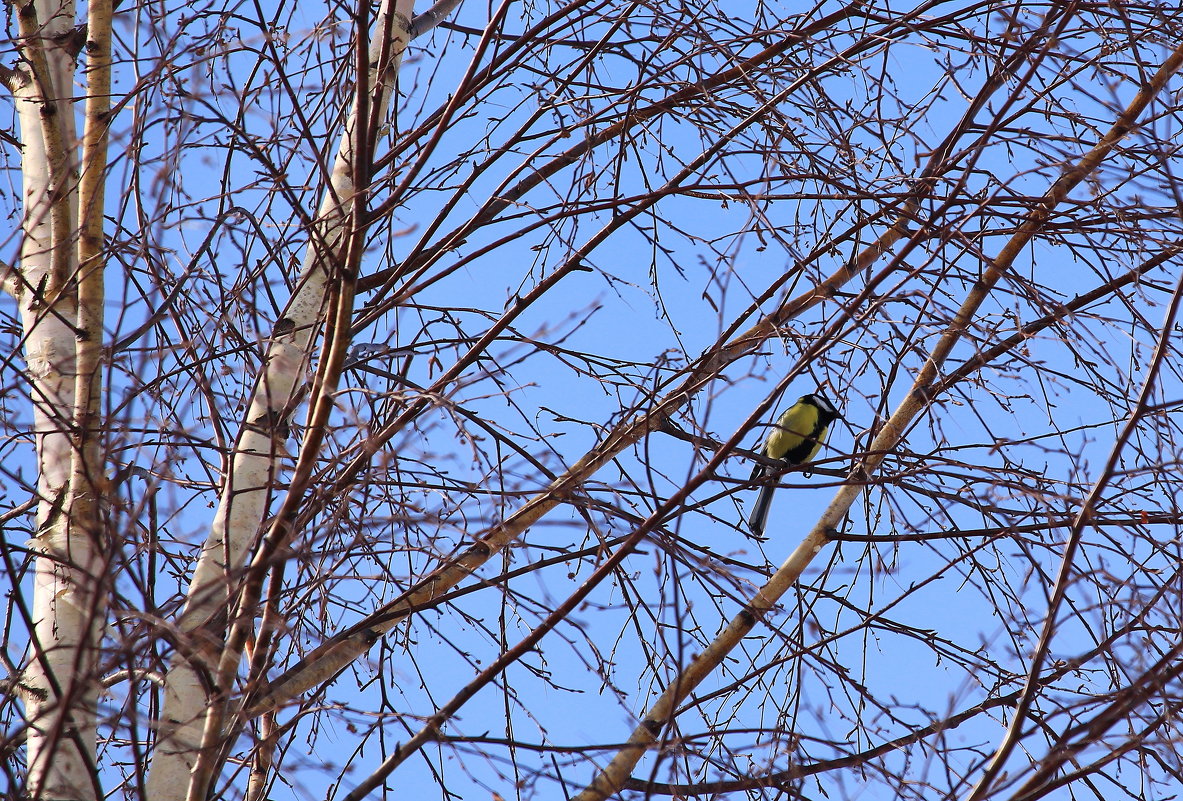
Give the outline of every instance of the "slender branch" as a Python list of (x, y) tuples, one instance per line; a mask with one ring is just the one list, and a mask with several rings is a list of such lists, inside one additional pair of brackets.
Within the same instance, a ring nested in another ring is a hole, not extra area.
[[(508, 177), (492, 194), (490, 200), (460, 227), (444, 236), (431, 247), (417, 250), (414, 262), (363, 276), (359, 281), (359, 291), (386, 290), (399, 278), (416, 269), (421, 270), (444, 253), (450, 252), (477, 229), (493, 220), (531, 190), (582, 159), (604, 143), (626, 138), (630, 131), (659, 116), (688, 105), (737, 80), (743, 80), (761, 65), (781, 55), (792, 47), (841, 20), (862, 15), (862, 1), (856, 0), (837, 11), (804, 25), (800, 30), (788, 32), (764, 50), (739, 64), (711, 76), (702, 82), (679, 89), (660, 101), (625, 113), (620, 120), (607, 125), (552, 159), (543, 166), (514, 181)], [(865, 37), (847, 51), (827, 60), (827, 64), (842, 63), (852, 54), (848, 51), (868, 46), (870, 42), (879, 45), (880, 37)], [(389, 304), (399, 302), (394, 298), (367, 310), (366, 319), (378, 314)], [(920, 10), (892, 23), (890, 28), (903, 30)], [(559, 140), (568, 136), (567, 131), (554, 135)], [(389, 210), (380, 206), (374, 213), (384, 213)], [(390, 203), (397, 203), (398, 193)]]
[(1175, 323), (1183, 297), (1183, 276), (1181, 276), (1173, 296), (1140, 392), (1123, 427), (1110, 451), (1109, 457), (1091, 491), (1083, 501), (1068, 533), (1058, 574), (1056, 578), (1038, 644), (1031, 658), (1024, 689), (1010, 724), (989, 765), (968, 797), (968, 801), (976, 801), (987, 796), (1018, 742), (1040, 685), (1035, 680), (1049, 651), (1052, 639), (1058, 628), (1060, 609), (1074, 580), (1074, 561), (1083, 532), (1091, 524), (1096, 506), (1101, 502), (1103, 492), (1113, 477), (1125, 447), (1149, 407), (1150, 397), (1156, 386), (1159, 373), (1171, 343)]
[[(721, 373), (722, 367), (754, 350), (777, 329), (766, 319), (732, 341), (714, 345), (691, 366), (685, 379), (643, 414), (627, 420), (607, 435), (601, 443), (500, 524), (483, 533), (474, 544), (426, 576), (400, 596), (312, 652), (269, 685), (267, 697), (259, 699), (247, 712), (248, 717), (263, 713), (325, 681), (370, 648), (378, 638), (413, 611), (455, 586), (564, 500), (577, 492), (579, 485), (632, 444), (663, 426), (670, 415)], [(530, 292), (479, 339), (462, 358), (440, 376), (424, 395), (409, 404), (397, 418), (367, 439), (365, 451), (346, 466), (326, 492), (337, 495), (366, 467), (372, 454), (423, 411), (432, 398), (441, 393), (503, 332), (513, 319), (571, 273), (582, 268), (583, 259), (613, 232), (645, 212), (648, 205), (641, 203), (621, 213)], [(675, 186), (710, 160), (729, 138), (726, 134), (669, 180)], [(796, 307), (803, 312), (822, 302), (825, 294), (811, 291)], [(742, 128), (781, 99), (781, 92), (736, 126)], [(867, 248), (879, 253), (886, 239), (901, 236), (893, 229)], [(752, 416), (752, 426), (759, 416), (759, 409)]]
[(983, 302), (1072, 188), (1093, 171), (1127, 133), (1156, 92), (1160, 90), (1183, 56), (1183, 44), (1161, 69), (1152, 91), (1144, 88), (1097, 146), (1079, 161), (1069, 166), (1027, 215), (1026, 219), (974, 286), (918, 374), (909, 393), (869, 446), (870, 455), (851, 472), (852, 482), (842, 488), (804, 540), (746, 606), (727, 626), (672, 682), (644, 716), (625, 746), (577, 797), (576, 801), (602, 801), (618, 791), (643, 755), (665, 729), (677, 704), (710, 674), (789, 589), (826, 544), (885, 457), (900, 441), (911, 424), (926, 408), (945, 361), (964, 334)]
[[(1031, 659), (1026, 687), (1006, 733), (989, 765), (965, 801), (979, 801), (988, 794), (1018, 742), (1019, 736), (1038, 689), (1035, 679), (1046, 656), (1057, 627), (1059, 609), (1070, 585), (1074, 558), (1080, 537), (1115, 470), (1125, 445), (1145, 411), (1170, 340), (1183, 291), (1183, 277), (1181, 277), (1168, 311), (1153, 358), (1138, 398), (1110, 453), (1108, 461), (1089, 495), (1084, 501), (1066, 540), (1062, 562), (1054, 587), (1038, 645)], [(1082, 160), (1065, 173), (1052, 188), (1039, 208), (1040, 219), (1047, 219), (1055, 202), (1063, 199), (1076, 184), (1097, 167), (1122, 138), (1133, 128), (1141, 114), (1183, 62), (1183, 42), (1163, 64), (1147, 85), (1143, 87), (1102, 141)], [(1026, 233), (1029, 226), (1025, 224), (1019, 233)]]
[(461, 4), (462, 0), (437, 0), (433, 6), (420, 14), (416, 14), (411, 23), (409, 31), (409, 39), (413, 40), (428, 33), (446, 19)]
[[(1064, 731), (1047, 756), (1041, 759), (1037, 770), (1012, 797), (1012, 801), (1033, 801), (1061, 782), (1054, 779), (1065, 764), (1086, 749), (1097, 745), (1105, 734), (1116, 725), (1129, 722), (1129, 716), (1134, 710), (1183, 674), (1183, 643), (1177, 643), (1146, 671), (1132, 680), (1116, 694), (1112, 702), (1091, 718), (1079, 722)], [(1156, 724), (1164, 723), (1168, 715), (1158, 715)]]
[[(309, 431), (281, 510), (244, 575), (239, 565), (260, 527), (285, 450), (289, 419), (305, 386), (299, 380), (311, 359), (316, 334), (326, 311), (336, 318), (336, 331), (319, 369), (311, 421), (323, 432), (325, 415), (348, 341), (350, 316), (341, 306), (352, 307), (352, 279), (341, 289), (342, 264), (359, 258), (362, 232), (355, 227), (365, 186), (355, 181), (369, 176), (369, 164), (361, 168), (358, 160), (371, 154), (357, 148), (360, 138), (371, 139), (378, 126), (373, 117), (385, 118), (407, 39), (408, 15), (414, 0), (386, 0), (376, 14), (373, 46), (360, 48), (358, 95), (350, 109), (315, 224), (308, 229), (309, 241), (298, 283), (274, 331), (230, 460), (216, 515), (189, 588), (180, 627), (202, 645), (200, 662), (175, 652), (167, 676), (159, 739), (148, 777), (148, 793), (152, 798), (205, 800), (223, 756), (231, 691), (273, 553), (292, 537), (291, 520), (311, 475), (323, 436)], [(207, 666), (214, 666), (215, 685), (213, 693), (200, 675)], [(231, 574), (241, 574), (240, 585), (232, 592), (227, 580)], [(222, 642), (219, 628), (228, 623), (229, 636)]]

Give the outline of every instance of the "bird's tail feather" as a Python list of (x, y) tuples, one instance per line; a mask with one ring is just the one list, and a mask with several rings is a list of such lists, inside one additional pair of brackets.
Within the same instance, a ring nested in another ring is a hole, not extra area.
[(776, 488), (772, 484), (761, 487), (748, 521), (750, 531), (757, 536), (763, 536), (769, 512), (773, 494)]

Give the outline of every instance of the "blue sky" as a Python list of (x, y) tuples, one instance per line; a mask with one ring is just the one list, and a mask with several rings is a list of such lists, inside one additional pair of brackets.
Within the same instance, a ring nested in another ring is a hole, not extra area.
[[(414, 573), (514, 510), (546, 483), (535, 464), (499, 444), (448, 403), (503, 432), (552, 472), (574, 462), (741, 317), (754, 324), (754, 298), (783, 276), (787, 284), (762, 309), (826, 276), (884, 230), (872, 217), (908, 187), (929, 152), (956, 123), (990, 62), (920, 34), (860, 60), (804, 87), (692, 179), (695, 188), (611, 235), (550, 297), (528, 310), (439, 406), (389, 443), (369, 477), (389, 505), (356, 490), (319, 518), (289, 579), (305, 612), (293, 621), (294, 652), (311, 647), (398, 592)], [(187, 276), (174, 321), (122, 356), (111, 376), (114, 415), (129, 427), (117, 456), (161, 472), (161, 535), (171, 553), (187, 554), (208, 527), (220, 438), (233, 433), (244, 370), (252, 370), (305, 240), (297, 212), (319, 198), (315, 153), (345, 91), (332, 54), (348, 42), (348, 25), (323, 25), (320, 6), (266, 9), (295, 92), (288, 96), (274, 69), (252, 71), (265, 40), (246, 5), (235, 16), (197, 12), (180, 38), (161, 45), (125, 20), (122, 36), (168, 50), (171, 75), (121, 112), (118, 143), (146, 163), (135, 175), (119, 160), (111, 180), (128, 190), (110, 200), (121, 257), (111, 279), (110, 341), (134, 329), (170, 284)], [(1043, 616), (1061, 538), (1041, 535), (831, 545), (768, 626), (761, 626), (678, 721), (687, 755), (671, 748), (654, 777), (679, 761), (693, 779), (753, 773), (867, 748), (1016, 687)], [(949, 208), (924, 207), (930, 236), (881, 258), (871, 273), (893, 266), (855, 323), (842, 328), (809, 365), (797, 360), (868, 283), (860, 277), (696, 395), (676, 422), (688, 431), (726, 441), (790, 370), (801, 372), (774, 408), (821, 386), (845, 409), (826, 452), (842, 468), (876, 422), (898, 404), (950, 315), (1030, 202), (1099, 133), (1136, 88), (1123, 58), (1158, 64), (1158, 45), (1131, 40), (1076, 90), (1056, 86), (1052, 63), (1029, 85), (1056, 101), (1011, 117), (994, 104), (1005, 133), (959, 158), (976, 162)], [(1151, 283), (1131, 292), (1132, 304), (1108, 303), (1024, 343), (1021, 362), (996, 363), (936, 403), (885, 467), (892, 480), (869, 491), (853, 510), (848, 533), (886, 535), (1019, 525), (1073, 512), (1104, 460), (1141, 379), (1166, 290)], [(714, 497), (747, 478), (750, 465), (737, 457), (693, 496), (705, 506), (680, 513), (534, 653), (468, 704), (446, 733), (575, 746), (621, 742), (650, 701), (788, 553), (833, 496), (833, 477), (786, 475), (767, 543), (753, 542), (741, 528), (753, 492)], [(275, 787), (272, 798), (318, 798), (347, 791), (381, 756), (589, 575), (599, 542), (622, 536), (700, 469), (704, 458), (683, 441), (655, 433), (596, 475), (586, 494), (615, 513), (561, 507), (482, 571), (482, 579), (585, 548), (591, 552), (419, 614), (328, 688), (323, 700), (342, 707), (301, 724), (288, 757), (296, 787)], [(357, 341), (391, 344), (402, 354), (370, 361), (426, 387), (501, 313), (625, 208), (619, 201), (660, 183), (768, 96), (760, 92), (722, 92), (578, 163), (440, 258), (432, 270), (464, 264), (358, 334)], [(626, 113), (623, 87), (665, 63), (672, 82), (700, 80), (762, 46), (722, 43), (690, 62), (638, 38), (646, 58), (601, 57), (592, 72), (566, 71), (612, 22), (594, 18), (456, 116), (426, 159), (421, 183), (375, 231), (365, 270), (402, 263), (449, 202), (440, 232), (462, 223), (522, 164), (532, 166)], [(975, 321), (984, 345), (1151, 255), (1178, 222), (1145, 222), (1145, 247), (1065, 236), (1030, 247)], [(1131, 613), (1178, 561), (1176, 531), (1166, 526), (1139, 540), (1120, 532), (1091, 532), (1079, 564), (1096, 579), (1070, 598), (1079, 615), (1054, 642), (1052, 660), (1072, 658)], [(479, 742), (427, 752), (395, 773), (391, 795), (435, 796), (441, 780), (461, 797), (559, 795), (550, 774), (560, 771), (570, 790), (591, 779), (585, 753), (550, 755)], [(906, 768), (917, 798), (962, 793), (1003, 729), (998, 710), (935, 738), (948, 751), (909, 750)], [(446, 100), (470, 59), (475, 38), (441, 30), (408, 58), (392, 132), (405, 131)], [(1174, 115), (1135, 135), (1098, 184), (1073, 193), (1078, 212), (1171, 203), (1156, 174), (1118, 182), (1145, 140), (1176, 141)], [(1157, 476), (1131, 456), (1113, 499), (1135, 509), (1173, 508), (1174, 424), (1168, 416), (1138, 434), (1165, 462)], [(353, 370), (330, 452), (363, 438), (367, 420), (398, 407), (386, 378)], [(883, 798), (887, 788), (856, 772), (833, 771), (800, 787), (806, 797)], [(715, 29), (750, 34), (793, 6), (712, 9)], [(239, 120), (251, 137), (290, 136), (258, 156), (241, 136), (230, 152), (224, 120)], [(538, 107), (540, 132), (494, 160), (490, 154)], [(1105, 671), (1130, 674), (1147, 652), (1131, 634)], [(28, 438), (7, 440), (0, 456), (28, 476)], [(162, 566), (153, 595), (160, 604), (188, 578)], [(1073, 684), (1107, 686), (1093, 664), (1056, 690), (1071, 705)], [(604, 207), (529, 229), (540, 209)], [(791, 55), (777, 90), (828, 49)], [(1097, 46), (1085, 23), (1062, 36), (1063, 50)], [(1180, 395), (1173, 357), (1156, 398), (1167, 403)], [(648, 30), (651, 10), (639, 7), (616, 40)], [(736, 728), (718, 742), (694, 739), (719, 718)], [(9, 362), (1, 399), (24, 415)], [(122, 65), (120, 90), (161, 65)], [(356, 748), (364, 751), (340, 786), (328, 787)], [(469, 6), (458, 21), (480, 28), (487, 9)], [(981, 347), (967, 339), (952, 353), (952, 367)], [(402, 173), (383, 174), (377, 206)], [(298, 113), (311, 122), (312, 142), (298, 136)], [(0, 240), (0, 256), (14, 258), (16, 237)], [(1170, 265), (1156, 280), (1169, 290), (1178, 268)], [(745, 145), (773, 148), (775, 160), (746, 152)], [(474, 164), (488, 169), (460, 195)], [(574, 134), (543, 145), (560, 123)], [(744, 203), (731, 184), (765, 196)], [(1166, 607), (1155, 618), (1166, 627), (1178, 614)], [(505, 236), (493, 252), (464, 261)], [(584, 85), (555, 87), (571, 74)], [(923, 97), (924, 111), (900, 111)]]

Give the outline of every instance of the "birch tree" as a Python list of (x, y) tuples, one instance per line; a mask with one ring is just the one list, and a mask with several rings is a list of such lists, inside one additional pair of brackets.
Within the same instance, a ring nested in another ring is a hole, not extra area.
[[(11, 6), (2, 77), (12, 114), (4, 139), (9, 178), (0, 331), (0, 514), (6, 587), (4, 761), (11, 796), (44, 799), (638, 797), (1167, 798), (1181, 776), (1179, 422), (1183, 226), (1178, 171), (1183, 15), (1172, 3), (993, 2), (684, 4), (577, 0), (524, 4), (124, 4), (23, 0)], [(818, 390), (844, 410), (814, 464), (751, 480), (768, 423), (799, 395)], [(746, 531), (746, 506), (761, 480), (782, 484), (765, 540)]]

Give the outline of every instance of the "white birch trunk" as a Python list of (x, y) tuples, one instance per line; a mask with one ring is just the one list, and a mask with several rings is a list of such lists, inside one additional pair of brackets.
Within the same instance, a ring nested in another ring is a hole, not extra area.
[[(322, 320), (331, 265), (343, 255), (345, 226), (350, 220), (357, 189), (353, 184), (355, 130), (369, 121), (359, 119), (356, 103), (346, 122), (326, 192), (294, 292), (269, 341), (265, 361), (229, 462), (216, 516), (191, 583), (179, 628), (193, 637), (193, 652), (173, 654), (165, 682), (163, 707), (148, 782), (148, 796), (154, 801), (180, 801), (191, 791), (190, 778), (199, 757), (205, 719), (212, 702), (209, 690), (221, 650), (222, 623), (202, 631), (203, 626), (227, 614), (237, 576), (267, 514), (285, 453), (287, 424), (308, 370), (314, 333)], [(388, 76), (383, 76), (385, 88), (371, 114), (382, 120), (388, 111), (393, 83), (406, 44), (414, 0), (385, 0), (376, 16), (369, 62), (371, 70), (369, 86), (377, 86), (376, 68), (384, 51), (394, 53)], [(384, 44), (381, 36), (389, 28), (393, 40)]]
[[(76, 131), (72, 101), (74, 61), (69, 34), (74, 24), (74, 3), (39, 1), (19, 8), (23, 64), (6, 75), (20, 121), (22, 142), (24, 237), (16, 280), (9, 283), (18, 303), (25, 336), (25, 358), (34, 416), (34, 430), (39, 471), (35, 536), (28, 545), (36, 553), (31, 640), (20, 687), (27, 717), (28, 795), (40, 799), (95, 799), (101, 795), (95, 766), (97, 681), (95, 676), (102, 627), (101, 580), (103, 570), (97, 512), (101, 468), (93, 461), (96, 447), (81, 448), (75, 421), (95, 419), (88, 399), (76, 398), (78, 330), (72, 324), (77, 318), (77, 203)], [(97, 333), (101, 343), (101, 315)]]

